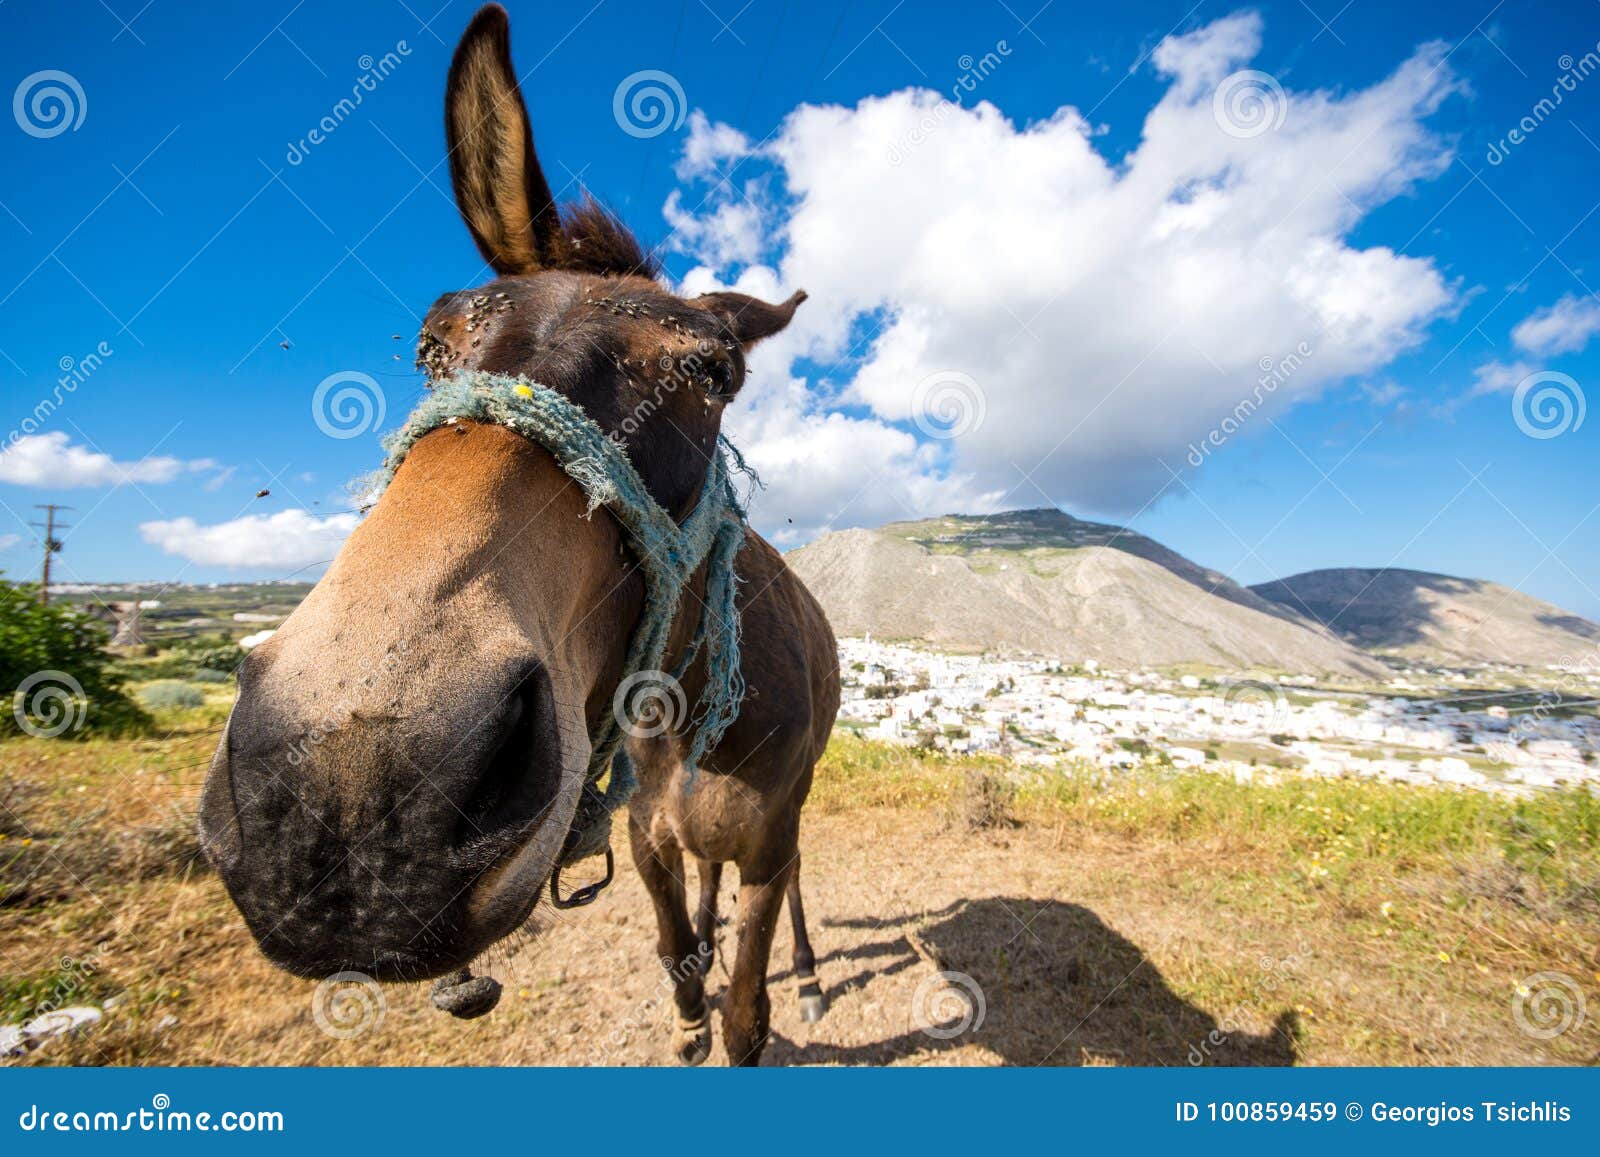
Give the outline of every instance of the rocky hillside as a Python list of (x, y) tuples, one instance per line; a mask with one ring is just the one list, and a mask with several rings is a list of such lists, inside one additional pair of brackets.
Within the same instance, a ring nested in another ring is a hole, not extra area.
[(1496, 662), (1530, 666), (1594, 664), (1600, 656), (1600, 625), (1497, 583), (1408, 570), (1343, 568), (1312, 571), (1252, 588), (1257, 595), (1317, 620), (1360, 649), (1426, 661), (1475, 663)]
[(822, 602), (837, 634), (915, 639), (953, 647), (1008, 647), (1054, 655), (1069, 663), (1091, 658), (1118, 668), (1196, 663), (1226, 668), (1375, 675), (1380, 666), (1297, 611), (1264, 598), (1138, 534), (1114, 526), (1078, 520), (1050, 508), (987, 516), (954, 516), (830, 534), (787, 555), (788, 562)]

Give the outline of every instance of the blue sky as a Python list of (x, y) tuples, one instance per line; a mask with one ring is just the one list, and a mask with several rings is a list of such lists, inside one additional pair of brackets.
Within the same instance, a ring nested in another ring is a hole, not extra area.
[[(1555, 415), (1556, 436), (1516, 410), (1545, 387), (1584, 409), (1600, 373), (1594, 254), (1600, 230), (1600, 76), (1575, 77), (1600, 40), (1600, 8), (1591, 3), (1291, 4), (783, 3), (778, 0), (511, 5), (514, 49), (546, 174), (568, 197), (585, 188), (621, 213), (687, 285), (812, 291), (794, 331), (763, 352), (729, 426), (768, 480), (755, 517), (787, 546), (825, 529), (950, 510), (1057, 503), (1077, 515), (1121, 521), (1247, 583), (1326, 566), (1400, 566), (1494, 579), (1600, 619), (1600, 514), (1593, 517), (1600, 418)], [(203, 580), (314, 574), (348, 526), (346, 481), (376, 465), (376, 434), (332, 438), (318, 426), (312, 398), (330, 374), (368, 375), (393, 429), (422, 391), (410, 359), (419, 316), (436, 295), (488, 277), (450, 201), (441, 130), (444, 70), (473, 5), (390, 0), (328, 5), (11, 1), (0, 8), (0, 76), (14, 115), (0, 120), (0, 369), (8, 450), (0, 456), (0, 567), (16, 578), (35, 572), (34, 502), (71, 503), (63, 577)], [(1196, 466), (1188, 457), (1260, 385), (1251, 366), (1291, 356), (1302, 339), (1313, 352)], [(624, 82), (642, 72), (666, 73), (667, 125), (630, 122)], [(928, 381), (982, 414), (970, 433), (919, 420)], [(369, 88), (316, 144), (307, 136), (366, 75)], [(29, 101), (50, 86), (66, 91), (73, 128)], [(1219, 103), (1218, 88), (1248, 83), (1242, 112)], [(65, 359), (95, 368), (58, 396)]]

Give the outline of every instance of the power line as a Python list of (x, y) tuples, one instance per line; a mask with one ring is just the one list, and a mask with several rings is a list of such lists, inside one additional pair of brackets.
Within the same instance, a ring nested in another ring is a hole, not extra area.
[(40, 597), (41, 605), (48, 605), (51, 563), (52, 555), (60, 551), (63, 544), (56, 536), (57, 531), (71, 529), (68, 525), (56, 523), (56, 511), (75, 509), (69, 506), (51, 504), (35, 504), (35, 508), (46, 510), (46, 520), (42, 523), (35, 521), (30, 525), (44, 529), (43, 546), (43, 558)]

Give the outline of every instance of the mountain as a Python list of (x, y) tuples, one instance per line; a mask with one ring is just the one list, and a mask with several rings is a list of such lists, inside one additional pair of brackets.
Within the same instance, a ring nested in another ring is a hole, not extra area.
[(1529, 666), (1581, 663), (1600, 649), (1600, 625), (1497, 583), (1408, 570), (1343, 568), (1311, 571), (1251, 588), (1255, 594), (1317, 620), (1354, 645), (1369, 651), (1429, 661), (1482, 663), (1495, 662)]
[(1195, 663), (1230, 668), (1377, 676), (1382, 667), (1292, 608), (1267, 599), (1141, 535), (1116, 526), (1079, 520), (1051, 508), (983, 516), (954, 516), (832, 533), (786, 555), (787, 562), (823, 604), (837, 634), (913, 639), (957, 647), (1008, 647), (1057, 656), (1069, 663), (1091, 658), (1119, 668)]

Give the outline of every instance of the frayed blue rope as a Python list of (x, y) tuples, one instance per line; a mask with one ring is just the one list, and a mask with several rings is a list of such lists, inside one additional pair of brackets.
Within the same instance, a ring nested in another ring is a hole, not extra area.
[[(685, 761), (690, 786), (705, 752), (714, 748), (737, 717), (746, 690), (740, 666), (740, 623), (735, 602), (738, 581), (733, 563), (745, 540), (746, 514), (732, 484), (730, 466), (754, 478), (739, 452), (721, 438), (695, 509), (680, 526), (651, 496), (620, 444), (609, 438), (577, 405), (549, 388), (517, 377), (463, 370), (436, 385), (400, 429), (385, 438), (386, 462), (374, 479), (373, 495), (382, 492), (419, 438), (461, 419), (501, 425), (546, 448), (586, 493), (589, 512), (605, 506), (624, 527), (646, 580), (645, 608), (625, 658), (623, 683), (642, 672), (659, 672), (670, 632), (690, 578), (704, 561), (706, 568), (705, 596), (697, 632), (681, 663), (665, 678), (682, 679), (693, 659), (705, 652), (707, 681), (691, 718), (696, 730)], [(605, 850), (612, 816), (637, 787), (626, 755), (619, 750), (624, 732), (618, 711), (612, 711), (593, 738), (588, 778), (564, 859), (566, 863)], [(603, 795), (597, 785), (609, 766), (612, 777)]]

